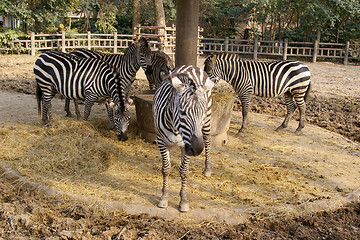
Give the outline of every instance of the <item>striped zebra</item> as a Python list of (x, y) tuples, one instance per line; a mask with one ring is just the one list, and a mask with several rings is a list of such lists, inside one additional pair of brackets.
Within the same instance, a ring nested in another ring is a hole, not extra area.
[[(123, 101), (127, 100), (128, 93), (132, 84), (135, 79), (135, 75), (141, 66), (145, 71), (150, 64), (151, 58), (151, 50), (149, 45), (146, 39), (140, 38), (139, 40), (131, 44), (126, 50), (124, 54), (108, 54), (90, 50), (86, 49), (77, 49), (70, 52), (69, 54), (79, 57), (86, 58), (93, 58), (102, 60), (108, 64), (117, 71), (120, 81), (120, 87), (125, 94)], [(111, 107), (111, 99), (107, 99), (105, 103), (109, 120), (110, 125), (110, 129), (114, 129), (113, 118), (113, 111)], [(71, 116), (70, 107), (70, 99), (65, 99), (65, 110), (67, 116)], [(74, 101), (76, 116), (77, 114), (77, 118), (81, 118), (78, 109), (78, 105), (76, 101)]]
[(187, 178), (189, 171), (189, 156), (195, 156), (200, 154), (205, 147), (205, 166), (204, 175), (208, 177), (211, 175), (210, 148), (210, 130), (211, 108), (211, 91), (214, 84), (203, 70), (192, 66), (183, 66), (173, 69), (169, 75), (155, 92), (153, 109), (155, 129), (157, 136), (157, 142), (162, 158), (162, 166), (163, 182), (162, 195), (157, 207), (164, 208), (168, 206), (168, 178), (171, 168), (169, 147), (177, 145), (181, 147), (181, 164), (179, 169), (182, 183), (180, 194), (180, 211), (184, 212), (189, 210), (189, 204), (187, 198)]
[(105, 62), (115, 69), (119, 76), (120, 82), (120, 87), (125, 94), (124, 97), (127, 97), (129, 91), (131, 86), (135, 79), (135, 76), (141, 66), (146, 72), (146, 68), (151, 64), (151, 50), (149, 45), (146, 39), (141, 38), (129, 46), (126, 50), (124, 54), (108, 54), (94, 51), (86, 49), (77, 49), (70, 52), (69, 54), (84, 58), (92, 58), (99, 59)]
[[(151, 58), (150, 65), (144, 67), (146, 76), (148, 80), (150, 89), (157, 89), (168, 74), (174, 67), (174, 64), (170, 57), (165, 53), (161, 51), (151, 51)], [(69, 53), (76, 56), (83, 57), (90, 57), (93, 52), (85, 49), (78, 49), (80, 50), (75, 50)], [(71, 117), (72, 115), (70, 111), (70, 100), (66, 98), (65, 105), (66, 116)], [(81, 118), (77, 102), (78, 101), (74, 100), (75, 111), (78, 119)], [(111, 102), (106, 100), (106, 107), (109, 115), (109, 119), (112, 114), (110, 106)], [(111, 123), (109, 128), (112, 128)]]
[(169, 73), (174, 67), (174, 63), (168, 55), (162, 51), (152, 51), (151, 54), (151, 62), (149, 66), (146, 69), (145, 73), (148, 80), (150, 89), (157, 89)]
[(36, 94), (38, 102), (38, 110), (45, 124), (51, 125), (52, 121), (51, 106), (51, 101), (57, 92), (70, 99), (79, 99), (85, 101), (84, 116), (84, 120), (88, 119), (93, 104), (96, 100), (104, 98), (111, 97), (116, 105), (115, 110), (115, 118), (114, 122), (118, 132), (118, 140), (126, 140), (126, 136), (125, 132), (128, 126), (129, 116), (129, 112), (123, 98), (122, 93), (117, 83), (117, 74), (105, 63), (99, 60), (88, 58), (89, 59), (75, 57), (68, 54), (57, 51), (47, 51), (39, 56), (34, 65), (34, 72), (36, 79)]
[(238, 131), (237, 136), (241, 135), (247, 127), (248, 123), (248, 112), (250, 100), (252, 94), (263, 97), (273, 97), (284, 94), (287, 107), (287, 113), (283, 123), (275, 130), (280, 130), (287, 127), (288, 123), (297, 107), (299, 108), (299, 112), (300, 118), (296, 133), (300, 133), (304, 126), (306, 105), (305, 101), (310, 91), (311, 83), (310, 78), (311, 74), (307, 66), (297, 61), (280, 61), (272, 62), (248, 61), (241, 59), (238, 55), (229, 53), (212, 54), (206, 59), (204, 69), (208, 74), (211, 79), (219, 78), (224, 80), (231, 84), (236, 92), (239, 96), (242, 106), (242, 113), (243, 117), (241, 129)]

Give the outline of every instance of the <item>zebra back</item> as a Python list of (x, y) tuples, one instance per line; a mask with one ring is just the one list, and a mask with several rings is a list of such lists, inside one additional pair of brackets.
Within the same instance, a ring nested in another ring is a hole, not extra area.
[(122, 97), (116, 84), (118, 76), (105, 62), (92, 58), (78, 58), (62, 52), (56, 51), (47, 51), (39, 56), (34, 65), (34, 73), (36, 77), (37, 83), (42, 91), (42, 94), (49, 96), (53, 95), (55, 91), (70, 99), (79, 99), (84, 100), (85, 98), (86, 91), (91, 92), (99, 98), (105, 97), (109, 96), (113, 98), (114, 103), (121, 107), (122, 112), (125, 109), (124, 102), (120, 100)]
[(290, 60), (284, 61), (267, 62), (259, 61), (250, 61), (241, 59), (238, 55), (230, 53), (211, 54), (205, 61), (204, 70), (208, 73), (210, 78), (220, 78), (230, 83), (239, 94), (250, 92), (258, 96), (267, 97), (272, 97), (277, 96), (289, 91), (293, 93), (301, 91), (305, 92), (308, 88), (310, 84), (310, 72), (307, 66), (297, 61)]

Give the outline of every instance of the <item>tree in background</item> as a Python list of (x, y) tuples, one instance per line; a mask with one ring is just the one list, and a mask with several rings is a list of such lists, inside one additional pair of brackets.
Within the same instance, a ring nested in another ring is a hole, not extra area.
[[(287, 38), (291, 41), (314, 41), (321, 32), (321, 41), (334, 42), (342, 42), (350, 40), (354, 42), (359, 42), (360, 36), (360, 0), (200, 0), (200, 26), (204, 28), (203, 36), (208, 37), (252, 38), (257, 37), (267, 40), (279, 40)], [(67, 31), (69, 27), (66, 16), (70, 13), (79, 14), (80, 19), (73, 19), (71, 26), (73, 31), (86, 32), (110, 33), (115, 31), (128, 34), (132, 32), (133, 17), (137, 17), (139, 25), (152, 25), (163, 24), (157, 17), (160, 12), (156, 6), (163, 6), (165, 18), (165, 24), (168, 26), (176, 22), (176, 0), (0, 0), (0, 14), (8, 14), (22, 20), (23, 26), (23, 31), (31, 31), (47, 33), (58, 32), (60, 23), (64, 25)]]

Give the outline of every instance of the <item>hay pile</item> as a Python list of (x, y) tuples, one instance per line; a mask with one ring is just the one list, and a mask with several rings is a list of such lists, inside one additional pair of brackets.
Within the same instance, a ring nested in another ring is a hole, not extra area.
[[(220, 209), (240, 210), (249, 214), (263, 213), (272, 214), (295, 214), (316, 209), (336, 207), (347, 199), (348, 195), (360, 187), (360, 161), (359, 146), (339, 137), (312, 126), (307, 126), (302, 135), (294, 135), (297, 122), (291, 122), (289, 131), (275, 132), (276, 126), (281, 123), (282, 119), (253, 114), (249, 128), (242, 139), (233, 137), (241, 125), (240, 113), (234, 112), (230, 128), (228, 145), (212, 151), (213, 175), (209, 178), (203, 178), (204, 154), (191, 158), (188, 190), (192, 209)], [(116, 201), (127, 204), (139, 204), (155, 208), (161, 193), (162, 182), (161, 167), (161, 159), (157, 146), (143, 141), (138, 137), (134, 109), (129, 131), (129, 140), (125, 142), (117, 142), (116, 133), (108, 130), (108, 121), (105, 116), (90, 122), (86, 122), (56, 117), (54, 126), (50, 128), (40, 125), (24, 125), (4, 126), (0, 128), (1, 145), (0, 154), (1, 161), (31, 180), (74, 194), (79, 194), (95, 200)], [(177, 208), (179, 200), (180, 178), (178, 172), (180, 161), (180, 152), (175, 148), (171, 155), (173, 167), (170, 177), (170, 187), (169, 208)]]

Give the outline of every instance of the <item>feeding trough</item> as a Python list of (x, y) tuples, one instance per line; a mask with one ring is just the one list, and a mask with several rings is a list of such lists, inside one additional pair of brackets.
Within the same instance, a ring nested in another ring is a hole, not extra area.
[[(234, 94), (230, 91), (215, 92), (212, 95), (213, 104), (212, 109), (211, 129), (212, 145), (214, 147), (221, 146), (227, 143), (228, 138), (227, 136), (227, 132), (229, 128), (230, 122), (234, 99)], [(154, 128), (153, 114), (152, 110), (153, 104), (154, 90), (147, 90), (135, 94), (134, 102), (135, 104), (137, 122), (141, 138), (148, 142), (152, 143), (156, 143), (156, 134)]]

